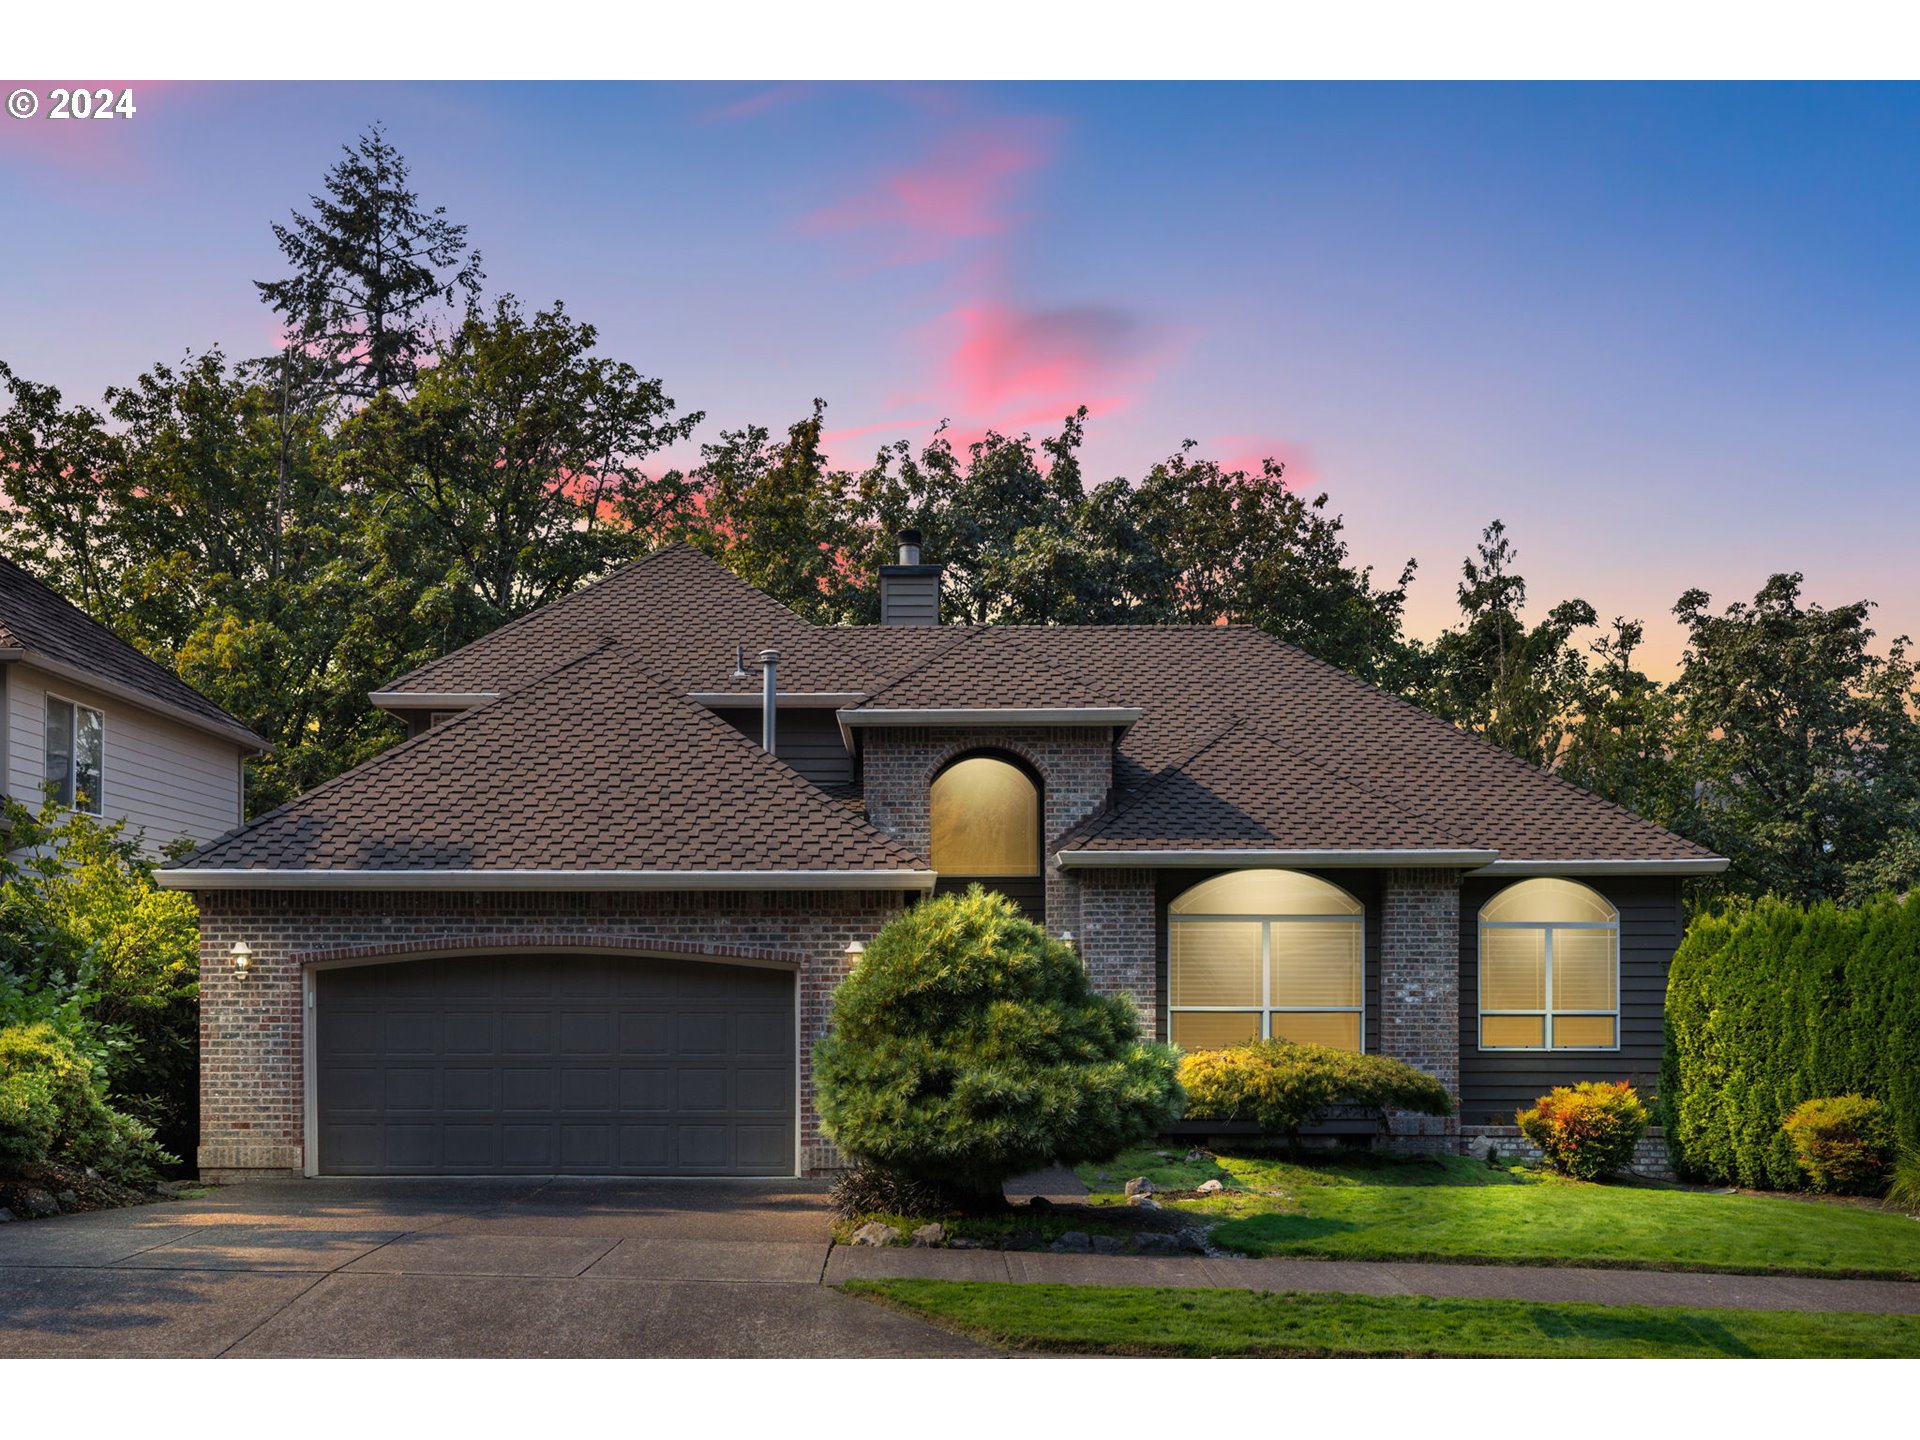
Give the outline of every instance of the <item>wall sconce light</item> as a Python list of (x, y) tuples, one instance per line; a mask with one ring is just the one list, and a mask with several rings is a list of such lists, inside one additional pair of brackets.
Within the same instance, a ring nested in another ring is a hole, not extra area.
[(230, 956), (236, 978), (243, 980), (249, 975), (253, 953), (250, 946), (244, 941), (235, 941), (230, 950)]
[(849, 942), (845, 948), (844, 953), (850, 958), (857, 959), (866, 952), (866, 942), (857, 939)]
[(1072, 930), (1062, 930), (1059, 935), (1060, 942), (1071, 948), (1075, 946), (1075, 938)]

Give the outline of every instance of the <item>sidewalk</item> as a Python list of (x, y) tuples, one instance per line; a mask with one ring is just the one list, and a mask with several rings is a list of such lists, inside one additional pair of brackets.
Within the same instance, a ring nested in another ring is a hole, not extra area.
[(1079, 1285), (1241, 1289), (1474, 1298), (1504, 1298), (1528, 1301), (1885, 1314), (1920, 1314), (1920, 1282), (1831, 1279), (1560, 1267), (1145, 1256), (1133, 1257), (1034, 1252), (833, 1246), (822, 1278), (829, 1285), (856, 1278), (909, 1278)]

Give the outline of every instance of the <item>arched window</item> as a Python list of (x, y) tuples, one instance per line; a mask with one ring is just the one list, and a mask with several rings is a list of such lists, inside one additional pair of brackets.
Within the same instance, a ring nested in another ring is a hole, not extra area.
[(1480, 1049), (1618, 1049), (1619, 923), (1616, 908), (1591, 887), (1567, 880), (1543, 878), (1520, 881), (1500, 891), (1481, 909), (1479, 929)]
[(1040, 797), (1038, 785), (1022, 767), (996, 756), (983, 754), (964, 757), (950, 764), (935, 777), (930, 790), (930, 857), (933, 868), (944, 878), (968, 877), (1001, 878), (1038, 876), (1040, 869)]
[(1169, 909), (1169, 1002), (1171, 1039), (1187, 1050), (1219, 1047), (1255, 1038), (1279, 1038), (1358, 1051), (1363, 1048), (1364, 918), (1362, 905), (1338, 887), (1300, 872), (1272, 869), (1234, 871), (1190, 888)]

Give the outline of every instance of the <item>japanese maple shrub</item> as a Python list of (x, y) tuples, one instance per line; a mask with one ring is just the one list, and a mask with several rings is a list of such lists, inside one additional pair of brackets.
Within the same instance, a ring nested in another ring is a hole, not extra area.
[(1629, 1163), (1648, 1122), (1648, 1112), (1633, 1087), (1625, 1082), (1584, 1081), (1570, 1087), (1557, 1087), (1538, 1099), (1533, 1108), (1516, 1112), (1516, 1122), (1525, 1136), (1539, 1146), (1549, 1169), (1582, 1180), (1598, 1180), (1619, 1171)]
[(1152, 1136), (1178, 1113), (1174, 1051), (1143, 1038), (1134, 1004), (1127, 997), (1096, 994), (1074, 952), (1023, 917), (1007, 898), (973, 886), (965, 894), (930, 898), (885, 925), (835, 993), (832, 1029), (814, 1050), (816, 1095), (823, 1130), (846, 1156), (935, 1186), (954, 1203), (974, 1209), (1000, 1206), (1006, 1179), (1041, 1167), (1101, 1160)]
[(1781, 1124), (1811, 1190), (1841, 1194), (1877, 1194), (1887, 1186), (1893, 1159), (1894, 1135), (1887, 1109), (1878, 1100), (1858, 1095), (1812, 1098), (1798, 1105)]

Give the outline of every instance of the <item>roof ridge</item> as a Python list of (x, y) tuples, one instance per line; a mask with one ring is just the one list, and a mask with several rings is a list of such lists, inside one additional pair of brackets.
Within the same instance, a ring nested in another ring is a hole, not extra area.
[(887, 680), (877, 689), (868, 695), (862, 706), (868, 706), (909, 679), (918, 675), (936, 662), (975, 642), (987, 627), (969, 625), (952, 643), (940, 646), (924, 659)]

